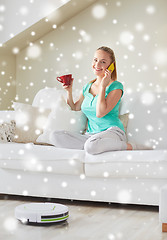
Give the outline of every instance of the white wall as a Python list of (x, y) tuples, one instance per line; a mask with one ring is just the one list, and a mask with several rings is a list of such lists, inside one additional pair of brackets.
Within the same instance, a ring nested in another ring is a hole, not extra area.
[(167, 40), (167, 15), (166, 17), (167, 2), (163, 0), (156, 1), (140, 0), (142, 1), (134, 0), (119, 1), (111, 0), (102, 0), (88, 8), (81, 13), (71, 19), (62, 26), (51, 32), (36, 42), (42, 52), (38, 55), (39, 49), (31, 49), (34, 55), (36, 50), (37, 58), (30, 58), (27, 49), (22, 50), (17, 57), (17, 89), (18, 101), (27, 102), (31, 103), (34, 96), (38, 90), (46, 86), (61, 88), (60, 83), (56, 81), (56, 76), (71, 72), (75, 79), (74, 87), (79, 91), (86, 82), (94, 78), (91, 68), (91, 63), (94, 52), (97, 47), (104, 45), (111, 47), (115, 51), (117, 62), (118, 80), (124, 83), (125, 91), (142, 91), (143, 89), (154, 91), (167, 91), (167, 48), (166, 44)]
[(60, 7), (70, 0), (16, 0), (1, 0), (0, 3), (0, 11), (1, 15), (0, 20), (0, 34), (2, 34), (0, 38), (0, 42), (1, 44), (6, 42), (7, 41), (14, 35), (14, 36), (23, 31), (49, 14), (54, 10)]

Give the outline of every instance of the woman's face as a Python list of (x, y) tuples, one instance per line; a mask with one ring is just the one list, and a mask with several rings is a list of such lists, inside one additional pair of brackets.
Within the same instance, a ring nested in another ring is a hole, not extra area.
[(103, 77), (105, 75), (105, 71), (111, 63), (111, 59), (109, 53), (106, 52), (102, 50), (97, 50), (95, 53), (92, 64), (93, 71), (96, 76), (100, 76)]

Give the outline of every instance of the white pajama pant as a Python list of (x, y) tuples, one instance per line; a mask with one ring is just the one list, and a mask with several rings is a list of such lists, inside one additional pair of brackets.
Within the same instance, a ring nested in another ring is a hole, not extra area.
[(109, 151), (125, 150), (127, 149), (126, 136), (124, 132), (120, 128), (116, 127), (111, 127), (106, 130), (95, 134), (88, 134), (80, 135), (82, 134), (66, 131), (55, 131), (51, 133), (49, 137), (50, 139), (50, 143), (56, 147), (74, 149), (83, 149), (90, 154), (97, 154)]

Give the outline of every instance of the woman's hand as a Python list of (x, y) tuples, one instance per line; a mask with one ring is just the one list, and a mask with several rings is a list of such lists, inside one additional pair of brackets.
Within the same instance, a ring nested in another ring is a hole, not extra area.
[(106, 88), (111, 80), (111, 70), (110, 72), (107, 68), (105, 71), (105, 75), (102, 80), (101, 82), (101, 86), (102, 88)]
[(62, 85), (63, 89), (64, 89), (69, 92), (72, 91), (73, 82), (74, 78), (72, 78), (72, 80), (70, 84), (71, 85), (66, 85), (64, 84)]

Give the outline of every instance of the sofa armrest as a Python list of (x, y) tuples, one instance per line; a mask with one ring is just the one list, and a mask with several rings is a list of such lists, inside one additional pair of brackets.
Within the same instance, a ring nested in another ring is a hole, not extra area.
[(15, 111), (7, 110), (3, 110), (5, 111), (0, 111), (0, 124), (4, 123), (5, 122), (10, 122), (10, 121), (15, 119)]

